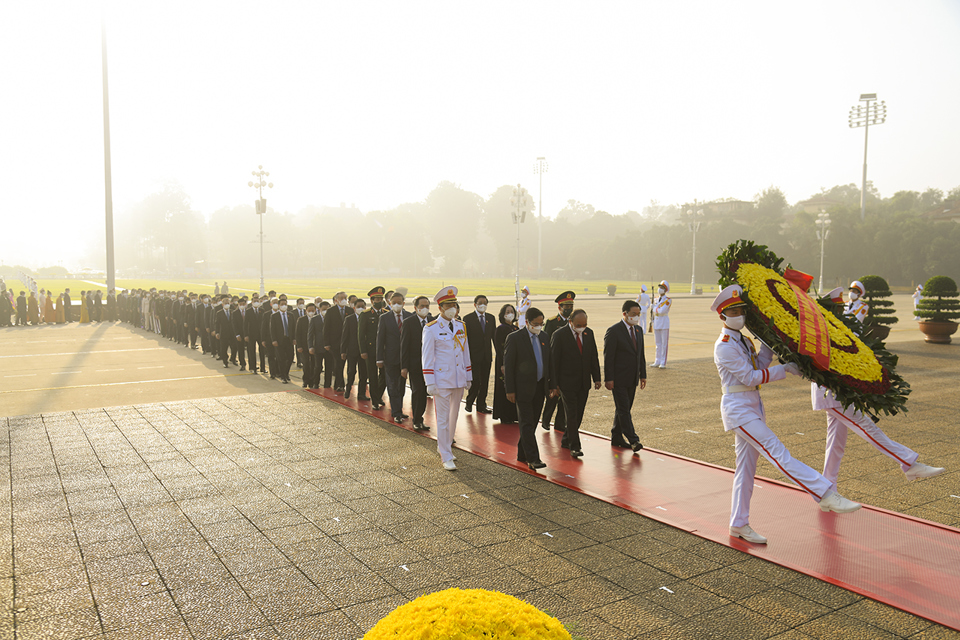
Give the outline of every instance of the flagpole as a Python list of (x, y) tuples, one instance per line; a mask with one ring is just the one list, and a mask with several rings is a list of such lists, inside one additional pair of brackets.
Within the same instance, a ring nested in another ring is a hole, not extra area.
[(102, 74), (103, 96), (104, 138), (105, 188), (105, 221), (106, 243), (106, 275), (107, 293), (115, 289), (114, 231), (113, 224), (111, 159), (108, 78), (106, 29), (104, 16), (101, 23), (102, 47)]

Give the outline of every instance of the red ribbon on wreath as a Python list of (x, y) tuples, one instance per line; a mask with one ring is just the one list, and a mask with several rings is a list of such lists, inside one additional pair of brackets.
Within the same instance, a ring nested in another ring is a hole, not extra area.
[(798, 352), (811, 358), (818, 369), (826, 371), (830, 369), (830, 349), (829, 328), (826, 320), (820, 312), (816, 303), (807, 293), (813, 279), (811, 275), (792, 269), (786, 269), (784, 277), (796, 295), (800, 333), (800, 338), (798, 342)]

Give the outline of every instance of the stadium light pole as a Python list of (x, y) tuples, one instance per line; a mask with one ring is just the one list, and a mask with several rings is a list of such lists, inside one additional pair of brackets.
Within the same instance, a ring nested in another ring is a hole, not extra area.
[(266, 182), (265, 178), (269, 176), (269, 172), (263, 170), (263, 165), (258, 165), (258, 170), (251, 172), (256, 181), (248, 181), (248, 186), (255, 188), (258, 194), (258, 198), (255, 202), (256, 206), (256, 213), (259, 217), (260, 221), (260, 230), (259, 234), (260, 246), (260, 296), (265, 295), (264, 269), (264, 253), (263, 244), (264, 240), (263, 227), (263, 217), (266, 212), (266, 200), (263, 196), (263, 187), (272, 188), (274, 184)]
[(112, 181), (109, 104), (107, 46), (105, 16), (101, 23), (102, 47), (102, 72), (104, 135), (105, 190), (106, 277), (107, 293), (115, 289), (114, 223), (113, 218), (112, 195)]
[(695, 274), (696, 250), (696, 234), (701, 223), (699, 219), (704, 216), (704, 210), (701, 208), (696, 210), (697, 202), (698, 201), (694, 200), (694, 209), (689, 209), (685, 212), (688, 218), (688, 227), (693, 234), (691, 284), (691, 295), (696, 295)]
[(520, 224), (524, 222), (527, 211), (528, 201), (526, 189), (522, 188), (519, 183), (513, 190), (510, 202), (512, 209), (511, 213), (513, 221), (517, 226), (517, 261), (515, 291), (515, 304), (519, 307), (520, 292), (519, 281), (520, 259)]
[(861, 197), (861, 222), (865, 217), (865, 207), (867, 164), (867, 151), (869, 126), (883, 124), (886, 118), (886, 110), (885, 101), (877, 102), (877, 97), (875, 93), (861, 94), (859, 99), (862, 104), (851, 108), (848, 117), (848, 127), (853, 128), (865, 127), (864, 152)]
[(539, 175), (539, 196), (537, 222), (538, 224), (538, 259), (537, 268), (538, 276), (542, 277), (542, 215), (542, 177), (544, 173), (548, 172), (548, 164), (544, 157), (538, 157), (534, 166), (534, 173)]
[(820, 270), (818, 290), (820, 295), (824, 295), (823, 285), (824, 263), (824, 251), (825, 241), (829, 233), (829, 226), (831, 223), (829, 216), (822, 209), (817, 217), (816, 224), (818, 228), (817, 232), (817, 236), (821, 243), (820, 252)]

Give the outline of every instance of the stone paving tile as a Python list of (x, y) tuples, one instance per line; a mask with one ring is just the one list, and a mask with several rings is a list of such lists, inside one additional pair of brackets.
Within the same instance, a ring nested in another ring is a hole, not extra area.
[[(558, 617), (584, 639), (683, 638), (956, 638), (959, 634), (830, 585), (543, 481), (535, 476), (466, 455), (456, 475), (440, 469), (430, 442), (301, 394), (280, 393), (6, 419), (8, 439), (0, 438), (0, 457), (10, 474), (0, 473), (0, 514), (12, 523), (0, 535), (8, 565), (0, 577), (0, 640), (15, 627), (18, 638), (291, 638), (356, 639), (397, 606), (425, 593), (452, 587), (497, 589), (524, 599)], [(890, 500), (910, 498), (910, 509), (956, 509), (931, 489), (911, 490), (866, 452), (862, 474), (849, 482), (875, 482)]]

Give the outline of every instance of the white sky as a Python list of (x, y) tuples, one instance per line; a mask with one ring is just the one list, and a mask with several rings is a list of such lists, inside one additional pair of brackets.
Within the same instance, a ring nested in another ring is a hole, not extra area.
[[(502, 184), (521, 182), (536, 196), (535, 157), (547, 157), (542, 208), (553, 216), (571, 197), (615, 214), (641, 209), (653, 199), (665, 204), (728, 197), (750, 199), (769, 184), (781, 187), (792, 203), (834, 184), (860, 183), (864, 131), (847, 129), (847, 114), (862, 92), (876, 92), (889, 106), (888, 122), (870, 131), (869, 177), (885, 197), (900, 189), (951, 188), (959, 184), (960, 2), (945, 0), (842, 2), (556, 2), (361, 2), (193, 2), (110, 2), (106, 4), (115, 216), (171, 178), (180, 181), (201, 213), (253, 200), (249, 172), (261, 163), (271, 172), (270, 206), (293, 213), (305, 205), (355, 203), (363, 212), (420, 200), (443, 179), (485, 196)], [(74, 266), (92, 237), (102, 237), (104, 211), (100, 13), (96, 2), (3, 2), (0, 53), (0, 166), (4, 187), (2, 262)]]

